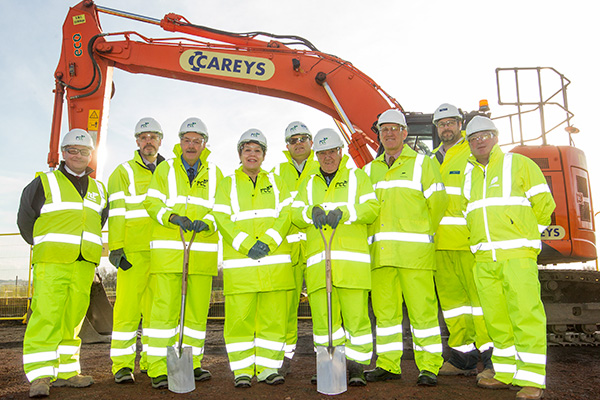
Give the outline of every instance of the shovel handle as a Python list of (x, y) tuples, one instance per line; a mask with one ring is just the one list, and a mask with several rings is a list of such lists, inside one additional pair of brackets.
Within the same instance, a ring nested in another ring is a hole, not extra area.
[(185, 315), (185, 307), (188, 283), (187, 281), (189, 266), (189, 257), (190, 249), (197, 233), (194, 231), (190, 240), (189, 245), (186, 242), (183, 230), (180, 226), (180, 236), (183, 244), (184, 254), (183, 258), (182, 281), (182, 287), (181, 294), (182, 298), (181, 303), (178, 346), (179, 356), (181, 358), (182, 350), (183, 334)]
[(336, 228), (333, 229), (328, 243), (326, 239), (322, 227), (319, 230), (324, 243), (325, 253), (326, 271), (326, 286), (327, 300), (328, 322), (328, 347), (331, 354), (333, 348), (332, 325), (332, 282), (331, 259), (331, 251), (332, 241), (336, 231)]

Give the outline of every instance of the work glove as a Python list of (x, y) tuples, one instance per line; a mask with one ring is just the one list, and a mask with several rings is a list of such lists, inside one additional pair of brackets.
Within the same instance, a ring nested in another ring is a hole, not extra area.
[(248, 252), (248, 256), (253, 259), (257, 260), (264, 257), (268, 254), (270, 250), (269, 246), (261, 241), (257, 240), (257, 241)]
[(335, 229), (338, 225), (341, 219), (343, 214), (341, 210), (337, 207), (336, 209), (329, 211), (326, 218), (327, 224), (332, 227), (331, 228)]
[(195, 220), (192, 222), (191, 229), (192, 230), (198, 233), (199, 232), (206, 230), (208, 231), (209, 229), (209, 227), (204, 221), (200, 220)]
[(121, 249), (116, 249), (110, 252), (109, 255), (109, 260), (111, 264), (113, 264), (116, 268), (120, 268), (124, 271), (130, 269), (132, 265), (126, 258), (123, 248), (119, 248)]
[(312, 210), (312, 218), (314, 226), (318, 229), (322, 229), (324, 225), (328, 224), (327, 223), (327, 217), (325, 212), (322, 208), (318, 206), (314, 206)]
[(169, 220), (172, 223), (179, 226), (183, 229), (184, 233), (192, 230), (192, 222), (188, 217), (184, 216), (180, 216), (176, 214), (172, 214)]

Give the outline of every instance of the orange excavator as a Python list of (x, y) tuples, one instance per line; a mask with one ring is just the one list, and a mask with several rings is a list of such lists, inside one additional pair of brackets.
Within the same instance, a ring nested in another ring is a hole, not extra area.
[[(58, 165), (62, 113), (66, 97), (69, 129), (85, 128), (97, 142), (106, 134), (109, 102), (114, 92), (112, 74), (114, 67), (133, 73), (139, 73), (287, 99), (305, 104), (332, 116), (348, 145), (348, 149), (357, 166), (361, 167), (372, 160), (379, 146), (375, 124), (379, 114), (389, 108), (403, 109), (400, 104), (374, 81), (348, 62), (335, 56), (321, 52), (307, 39), (290, 35), (276, 35), (264, 32), (233, 33), (193, 24), (182, 16), (170, 12), (160, 20), (96, 5), (92, 0), (85, 0), (70, 9), (63, 26), (62, 50), (55, 74), (56, 87), (48, 163), (51, 168)], [(572, 174), (573, 169), (587, 173), (583, 153), (573, 147), (572, 151), (546, 145), (530, 154), (526, 145), (523, 153), (532, 157), (549, 157), (553, 181), (562, 179), (560, 185), (552, 184), (553, 192), (558, 205), (553, 226), (564, 228), (559, 239), (543, 242), (557, 252), (549, 252), (549, 263), (589, 260), (596, 259), (593, 219), (584, 231), (574, 229), (572, 223), (578, 220), (581, 200), (589, 202), (589, 211), (593, 217), (588, 180), (587, 192), (573, 191), (572, 183), (579, 178)], [(573, 303), (560, 278), (544, 284), (555, 292), (550, 302), (567, 304), (555, 320), (549, 319), (561, 334), (576, 330), (577, 340), (600, 342), (591, 331), (600, 320), (600, 298), (596, 297)], [(152, 24), (182, 36), (167, 38), (149, 38), (133, 31), (108, 33), (101, 30), (99, 12)], [(406, 113), (409, 126), (409, 141), (417, 145), (429, 140), (435, 144), (437, 139), (428, 114)], [(91, 299), (87, 328), (105, 335), (111, 332), (112, 319), (104, 306), (93, 306), (104, 302)], [(93, 153), (91, 167), (95, 169), (98, 151), (103, 151), (102, 146)], [(99, 282), (91, 289), (97, 293)], [(599, 284), (596, 272), (596, 293)]]

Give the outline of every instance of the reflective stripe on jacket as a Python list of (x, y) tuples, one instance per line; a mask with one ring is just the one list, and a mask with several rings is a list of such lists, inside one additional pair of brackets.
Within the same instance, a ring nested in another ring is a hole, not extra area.
[[(369, 179), (362, 170), (346, 167), (347, 156), (343, 157), (338, 170), (328, 187), (321, 172), (314, 175), (300, 187), (298, 195), (292, 206), (293, 222), (298, 226), (307, 230), (307, 263), (306, 278), (308, 294), (325, 287), (325, 256), (323, 240), (319, 231), (314, 227), (312, 219), (312, 209), (316, 204), (327, 212), (339, 208), (342, 212), (342, 217), (336, 231), (332, 244), (332, 282), (335, 287), (371, 290), (371, 274), (369, 249), (367, 239), (367, 225), (373, 222), (379, 213), (379, 205)], [(324, 230), (325, 238), (329, 241), (331, 229), (328, 225)]]
[[(467, 164), (467, 160), (471, 153), (468, 141), (463, 138), (448, 150), (441, 165), (435, 155), (432, 157), (434, 164), (440, 168), (440, 172), (449, 200), (449, 204), (441, 221), (435, 236), (436, 248), (440, 250), (469, 250), (469, 232), (466, 225), (466, 220), (463, 213), (462, 190), (465, 168)], [(442, 145), (433, 152), (437, 153)]]
[[(150, 235), (153, 222), (149, 216), (143, 204), (153, 174), (145, 165), (137, 149), (132, 159), (119, 165), (110, 176), (108, 183), (108, 188), (110, 208), (108, 223), (109, 250), (124, 248), (126, 253), (149, 250)], [(164, 159), (159, 154), (158, 165)]]
[[(240, 167), (231, 175), (224, 178), (218, 187), (213, 212), (224, 242), (223, 257), (224, 295), (292, 289), (295, 285), (292, 270), (289, 244), (286, 238), (291, 224), (290, 209), (292, 199), (287, 188), (279, 176), (261, 170), (254, 184), (249, 176)], [(251, 259), (246, 255), (258, 239), (271, 249), (268, 255), (258, 260)]]
[(513, 153), (504, 153), (496, 144), (492, 149), (487, 166), (480, 165), (472, 155), (465, 171), (465, 178), (463, 191), (466, 210), (467, 225), (471, 233), (471, 251), (475, 254), (477, 262), (502, 261), (511, 258), (528, 257), (535, 258), (541, 249), (541, 234), (550, 223), (555, 204), (544, 176), (539, 167), (528, 157)]
[(438, 170), (430, 158), (416, 152), (405, 144), (401, 154), (389, 169), (385, 161), (385, 152), (363, 168), (370, 178), (381, 206), (379, 216), (369, 228), (369, 242), (371, 246), (372, 268), (391, 266), (435, 270), (434, 235), (448, 205), (448, 198)]
[[(186, 216), (191, 220), (202, 220), (209, 226), (209, 230), (198, 233), (191, 247), (189, 263), (189, 274), (216, 275), (218, 258), (218, 236), (213, 218), (210, 212), (214, 203), (216, 187), (222, 178), (222, 173), (216, 165), (206, 160), (210, 152), (207, 148), (201, 153), (200, 158), (201, 163), (196, 176), (191, 184), (181, 158), (180, 144), (176, 144), (174, 151), (176, 157), (165, 161), (158, 165), (153, 175), (144, 204), (149, 215), (154, 221), (150, 245), (151, 257), (151, 273), (164, 272), (181, 272), (183, 263), (183, 244), (180, 238), (179, 226), (168, 221), (172, 214)], [(191, 238), (192, 232), (186, 232), (185, 237), (187, 243)]]
[(90, 177), (87, 192), (83, 199), (68, 178), (61, 171), (57, 170), (40, 174), (46, 200), (41, 210), (39, 218), (35, 222), (33, 234), (34, 238), (33, 256), (32, 263), (70, 263), (76, 261), (81, 253), (85, 260), (98, 264), (102, 253), (101, 215), (106, 203), (106, 191), (103, 184)]

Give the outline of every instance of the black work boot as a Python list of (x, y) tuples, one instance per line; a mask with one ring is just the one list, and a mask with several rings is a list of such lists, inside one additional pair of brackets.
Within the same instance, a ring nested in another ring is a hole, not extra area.
[(364, 369), (363, 365), (356, 362), (352, 360), (347, 360), (347, 369), (349, 374), (349, 378), (348, 385), (351, 386), (366, 386), (367, 383), (366, 380), (363, 369)]

